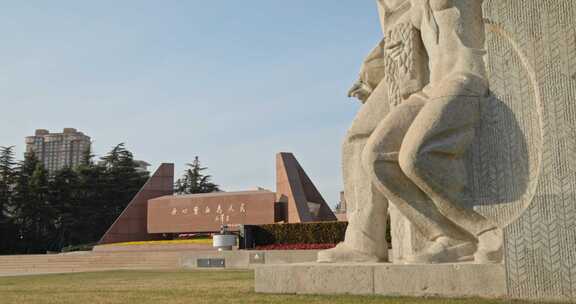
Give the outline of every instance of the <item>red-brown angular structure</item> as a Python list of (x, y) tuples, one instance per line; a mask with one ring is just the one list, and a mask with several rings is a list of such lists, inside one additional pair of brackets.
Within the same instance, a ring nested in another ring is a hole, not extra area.
[(218, 232), (222, 225), (255, 225), (281, 223), (296, 223), (322, 221), (337, 221), (336, 217), (292, 153), (279, 153), (276, 160), (277, 180), (276, 193), (265, 190), (234, 192), (222, 192), (177, 196), (173, 196), (174, 168), (173, 164), (163, 164), (145, 185), (102, 238), (99, 244), (107, 244), (120, 242), (153, 240), (160, 239), (163, 234), (210, 232)]
[(321, 221), (337, 221), (336, 217), (315, 186), (298, 162), (292, 153), (278, 153), (276, 157), (277, 191), (278, 201), (287, 204), (287, 223), (295, 223)]
[(149, 234), (147, 230), (148, 202), (151, 199), (167, 195), (172, 195), (174, 191), (174, 164), (162, 164), (133, 199), (122, 213), (104, 235), (99, 242), (100, 245), (105, 244), (124, 242), (154, 240), (159, 239), (159, 235)]

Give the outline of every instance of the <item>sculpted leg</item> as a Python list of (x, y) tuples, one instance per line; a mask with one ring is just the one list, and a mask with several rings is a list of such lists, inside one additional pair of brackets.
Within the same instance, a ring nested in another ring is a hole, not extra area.
[(451, 252), (455, 250), (470, 255), (474, 252), (475, 246), (469, 241), (473, 238), (445, 217), (436, 207), (429, 197), (412, 181), (404, 174), (398, 162), (398, 153), (406, 133), (424, 105), (426, 100), (418, 98), (411, 98), (394, 109), (381, 123), (370, 138), (363, 153), (363, 165), (370, 174), (373, 183), (416, 227), (431, 242), (441, 241), (442, 245), (438, 250), (443, 252), (429, 256), (424, 262), (442, 262), (455, 256)]
[[(440, 212), (450, 220), (479, 239), (479, 251), (486, 251), (482, 254), (492, 255), (497, 258), (501, 246), (496, 235), (497, 228), (484, 217), (470, 208), (466, 208), (465, 199), (463, 192), (467, 183), (467, 173), (464, 162), (463, 156), (474, 137), (474, 129), (479, 117), (479, 103), (482, 97), (450, 96), (428, 101), (416, 118), (417, 122), (411, 126), (404, 139), (399, 157), (400, 165), (404, 173), (422, 189), (434, 202)], [(475, 259), (492, 259), (478, 256)]]
[(336, 249), (325, 251), (319, 255), (319, 262), (351, 261), (356, 262), (382, 262), (388, 260), (388, 247), (386, 239), (386, 226), (388, 201), (378, 190), (373, 187), (367, 174), (362, 168), (360, 158), (367, 139), (356, 138), (351, 140), (349, 136), (344, 146), (343, 163), (345, 194), (347, 209), (348, 226), (345, 239)]
[(386, 226), (388, 201), (373, 185), (367, 173), (363, 168), (361, 162), (361, 155), (369, 137), (373, 132), (381, 118), (385, 116), (388, 109), (386, 103), (377, 98), (379, 94), (375, 92), (374, 98), (369, 99), (358, 114), (344, 141), (342, 154), (345, 197), (347, 204), (347, 215), (349, 224), (344, 242), (333, 249), (320, 252), (318, 258), (318, 262), (380, 262), (388, 260), (388, 248), (386, 240)]

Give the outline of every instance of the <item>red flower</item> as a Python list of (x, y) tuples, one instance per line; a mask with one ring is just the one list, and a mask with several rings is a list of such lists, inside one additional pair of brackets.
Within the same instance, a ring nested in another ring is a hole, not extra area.
[(318, 250), (329, 249), (333, 248), (337, 245), (335, 244), (271, 244), (273, 245), (256, 246), (255, 250)]

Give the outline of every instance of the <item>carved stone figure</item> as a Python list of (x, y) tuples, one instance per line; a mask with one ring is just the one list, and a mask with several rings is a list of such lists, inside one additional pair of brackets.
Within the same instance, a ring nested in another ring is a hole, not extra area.
[(375, 262), (388, 260), (385, 228), (389, 200), (409, 220), (428, 241), (425, 249), (405, 259), (409, 263), (435, 263), (473, 260), (478, 263), (496, 263), (502, 260), (502, 234), (498, 227), (471, 208), (466, 208), (464, 192), (468, 184), (468, 173), (464, 157), (476, 137), (475, 131), (480, 118), (480, 105), (489, 94), (484, 59), (484, 24), (482, 18), (482, 0), (379, 0), (378, 4), (385, 37), (365, 60), (359, 79), (350, 92), (350, 96), (359, 98), (364, 104), (353, 123), (343, 145), (343, 162), (346, 199), (349, 205), (349, 226), (345, 241), (333, 249), (321, 252), (318, 258), (319, 262)]

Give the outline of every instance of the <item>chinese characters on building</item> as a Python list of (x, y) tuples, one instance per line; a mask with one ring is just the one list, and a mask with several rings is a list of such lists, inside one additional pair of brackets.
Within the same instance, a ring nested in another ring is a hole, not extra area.
[(170, 214), (173, 216), (215, 216), (214, 221), (224, 224), (225, 223), (230, 223), (231, 216), (245, 215), (247, 212), (245, 203), (233, 203), (229, 204), (218, 204), (215, 210), (210, 206), (206, 206), (202, 207), (198, 205), (192, 207), (172, 208)]

